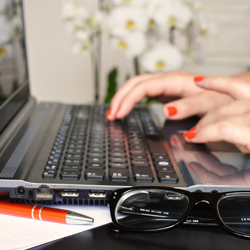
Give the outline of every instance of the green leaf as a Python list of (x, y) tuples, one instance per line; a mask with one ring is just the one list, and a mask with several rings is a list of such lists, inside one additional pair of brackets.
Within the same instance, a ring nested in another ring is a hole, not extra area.
[(111, 101), (117, 90), (117, 80), (118, 70), (117, 68), (113, 68), (109, 73), (107, 78), (108, 84), (106, 92), (106, 96), (104, 102), (105, 104), (109, 104)]

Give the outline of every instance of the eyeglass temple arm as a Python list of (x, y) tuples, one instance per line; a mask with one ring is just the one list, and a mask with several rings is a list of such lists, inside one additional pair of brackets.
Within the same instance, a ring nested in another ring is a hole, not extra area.
[(218, 223), (216, 219), (210, 218), (205, 218), (193, 216), (188, 216), (184, 222), (182, 223), (185, 225), (199, 225), (204, 226), (202, 225), (209, 226), (218, 226)]

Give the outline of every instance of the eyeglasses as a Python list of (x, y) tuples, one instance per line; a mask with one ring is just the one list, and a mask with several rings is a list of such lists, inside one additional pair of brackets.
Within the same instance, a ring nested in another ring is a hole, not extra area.
[(218, 224), (226, 231), (237, 236), (250, 238), (250, 192), (245, 191), (239, 192), (233, 192), (221, 193), (213, 192), (209, 193), (195, 192), (190, 192), (185, 190), (181, 190), (173, 188), (149, 187), (136, 187), (132, 188), (121, 189), (113, 192), (109, 200), (110, 210), (113, 223), (118, 229), (131, 231), (134, 232), (153, 232), (166, 231), (174, 228), (184, 222), (188, 223), (189, 220), (185, 221), (189, 214), (196, 204), (203, 202), (209, 203), (213, 210)]

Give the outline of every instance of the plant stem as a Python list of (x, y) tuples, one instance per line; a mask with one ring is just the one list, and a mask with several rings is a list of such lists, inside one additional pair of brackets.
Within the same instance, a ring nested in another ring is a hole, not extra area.
[(93, 75), (94, 91), (94, 103), (97, 104), (98, 104), (99, 100), (99, 76), (98, 59), (98, 52), (95, 47), (94, 47), (92, 51), (89, 53), (91, 53), (92, 69)]
[(133, 61), (134, 65), (134, 69), (135, 73), (134, 71), (135, 75), (139, 75), (140, 74), (140, 70), (139, 65), (138, 57), (135, 57)]
[(175, 27), (171, 27), (169, 33), (169, 42), (174, 45), (175, 44), (175, 40), (174, 37), (175, 39), (174, 34)]

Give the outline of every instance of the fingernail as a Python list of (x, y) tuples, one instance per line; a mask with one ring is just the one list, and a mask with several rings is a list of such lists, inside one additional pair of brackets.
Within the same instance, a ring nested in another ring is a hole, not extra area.
[(106, 115), (106, 119), (110, 119), (109, 118), (111, 114), (111, 110), (110, 107), (107, 111)]
[(195, 131), (196, 130), (196, 126), (192, 127), (189, 131)]
[(205, 77), (203, 76), (196, 76), (194, 79), (195, 82), (199, 82), (203, 80)]
[(169, 117), (170, 116), (172, 116), (177, 114), (177, 109), (174, 107), (167, 107)]
[(197, 132), (193, 131), (189, 131), (191, 130), (187, 131), (184, 133), (183, 134), (184, 137), (188, 139), (192, 139), (196, 136)]
[(118, 108), (115, 114), (115, 115), (119, 115), (118, 114), (120, 110), (120, 108)]
[(191, 164), (188, 164), (188, 168), (189, 167), (191, 171), (195, 173), (195, 172)]

